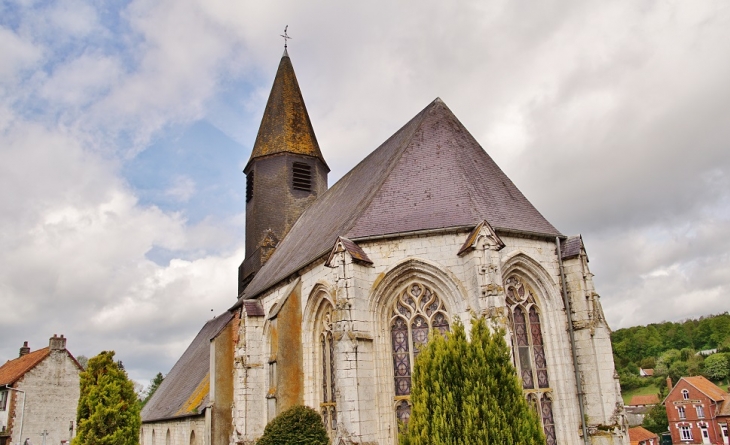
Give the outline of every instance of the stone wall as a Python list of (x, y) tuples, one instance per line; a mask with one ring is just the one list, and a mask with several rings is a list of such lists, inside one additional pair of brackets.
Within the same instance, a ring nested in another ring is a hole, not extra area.
[(140, 434), (140, 445), (210, 445), (207, 433), (208, 429), (205, 415), (196, 416), (158, 422), (143, 423)]
[[(321, 398), (321, 355), (318, 351), (316, 309), (323, 298), (335, 306), (335, 321), (338, 430), (336, 435), (349, 443), (394, 444), (397, 436), (388, 312), (394, 293), (415, 278), (426, 283), (441, 297), (451, 319), (458, 316), (467, 326), (473, 314), (487, 314), (509, 331), (503, 281), (510, 276), (518, 276), (533, 288), (540, 311), (558, 444), (583, 444), (580, 410), (566, 314), (562, 296), (559, 263), (554, 240), (501, 234), (501, 239), (487, 226), (475, 236), (473, 248), (459, 255), (460, 250), (471, 234), (466, 230), (357, 242), (372, 261), (372, 265), (354, 262), (347, 251), (339, 251), (326, 267), (326, 256), (303, 269), (297, 278), (302, 314), (302, 370), (304, 374), (303, 401), (319, 411)], [(589, 419), (593, 427), (590, 443), (628, 444), (622, 431), (620, 397), (614, 377), (608, 326), (604, 322), (591, 329), (582, 329), (577, 336), (581, 386), (586, 395)], [(250, 443), (261, 434), (268, 419), (263, 405), (266, 397), (271, 324), (267, 317), (244, 317), (237, 352), (238, 363), (234, 404), (238, 443)], [(601, 307), (596, 299), (585, 302), (585, 293), (593, 295), (592, 284), (580, 270), (581, 264), (567, 264), (577, 327)], [(290, 293), (291, 282), (284, 282), (260, 297), (265, 315)]]
[[(59, 444), (64, 440), (70, 440), (75, 432), (76, 414), (80, 391), (79, 386), (79, 375), (81, 371), (76, 362), (69, 356), (67, 350), (52, 350), (50, 355), (28, 372), (15, 384), (15, 388), (26, 392), (25, 409), (23, 414), (23, 395), (16, 395), (16, 401), (14, 413), (12, 439), (12, 443), (23, 442), (27, 437), (35, 444), (43, 443), (42, 432), (47, 431), (45, 443), (50, 444)], [(22, 440), (20, 436), (20, 427), (21, 415), (22, 419)], [(69, 431), (72, 424), (74, 431)]]

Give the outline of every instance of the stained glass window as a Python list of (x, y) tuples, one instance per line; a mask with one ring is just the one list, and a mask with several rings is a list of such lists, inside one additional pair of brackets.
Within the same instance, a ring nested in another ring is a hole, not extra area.
[(507, 298), (507, 304), (509, 308), (512, 327), (514, 364), (521, 378), (523, 388), (528, 402), (540, 415), (548, 445), (556, 445), (556, 435), (555, 430), (550, 386), (539, 309), (536, 304), (532, 291), (516, 277), (510, 277), (505, 281)]
[(320, 405), (321, 414), (325, 425), (328, 431), (332, 432), (336, 431), (337, 427), (336, 397), (335, 360), (334, 338), (332, 331), (332, 314), (333, 312), (331, 304), (325, 303), (327, 307), (321, 313), (321, 329), (319, 335), (321, 367), (321, 387), (322, 399)]
[(400, 425), (406, 425), (410, 417), (410, 407), (409, 398), (411, 391), (411, 377), (413, 364), (420, 351), (427, 343), (430, 330), (434, 329), (443, 334), (449, 330), (449, 322), (445, 307), (439, 297), (428, 287), (419, 283), (412, 283), (399, 293), (393, 304), (390, 323), (390, 329), (393, 360), (396, 417)]

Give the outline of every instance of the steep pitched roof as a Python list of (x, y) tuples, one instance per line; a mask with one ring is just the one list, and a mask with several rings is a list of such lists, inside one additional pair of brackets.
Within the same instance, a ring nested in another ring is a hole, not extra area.
[(178, 417), (202, 414), (209, 400), (210, 342), (233, 318), (233, 314), (227, 312), (207, 322), (165, 378), (143, 409), (141, 415), (143, 423)]
[(49, 346), (41, 349), (34, 351), (12, 360), (10, 360), (0, 367), (0, 385), (12, 385), (26, 373), (32, 369), (50, 354)]
[(244, 298), (253, 298), (325, 253), (332, 247), (339, 235), (355, 241), (369, 237), (432, 229), (473, 226), (485, 220), (496, 230), (510, 230), (557, 236), (561, 235), (530, 203), (440, 99), (436, 99), (341, 179), (305, 211), (271, 257), (244, 291)]
[(686, 381), (708, 397), (717, 402), (724, 400), (724, 398), (728, 396), (728, 393), (724, 391), (716, 385), (704, 377), (702, 376), (695, 376), (691, 377), (683, 377), (680, 379)]
[(256, 158), (285, 152), (306, 155), (318, 158), (326, 165), (318, 144), (298, 83), (292, 64), (286, 50), (280, 62), (262, 119), (249, 162)]

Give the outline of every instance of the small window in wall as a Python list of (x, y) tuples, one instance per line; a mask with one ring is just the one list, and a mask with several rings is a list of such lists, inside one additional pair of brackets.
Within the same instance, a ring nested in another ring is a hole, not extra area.
[(8, 393), (9, 391), (5, 390), (7, 391), (0, 391), (0, 411), (5, 411), (7, 406)]
[(695, 407), (696, 409), (697, 417), (700, 418), (704, 418), (704, 411), (703, 406), (700, 405)]
[(687, 389), (683, 389), (682, 392), (682, 396), (684, 400), (688, 400), (689, 398), (689, 391)]
[(277, 363), (275, 358), (269, 359), (268, 374), (269, 389), (267, 395), (267, 410), (268, 420), (271, 421), (277, 414), (276, 384), (277, 380)]
[(684, 441), (687, 440), (692, 440), (692, 435), (691, 428), (688, 426), (679, 426), (680, 434), (680, 439)]
[(246, 200), (247, 204), (251, 200), (253, 196), (254, 178), (254, 172), (253, 170), (248, 173), (248, 174), (246, 178)]
[(686, 415), (685, 408), (682, 406), (680, 406), (676, 409), (678, 409), (679, 419), (686, 419)]
[(311, 191), (312, 187), (312, 179), (311, 166), (303, 163), (293, 162), (293, 168), (292, 185), (295, 190)]

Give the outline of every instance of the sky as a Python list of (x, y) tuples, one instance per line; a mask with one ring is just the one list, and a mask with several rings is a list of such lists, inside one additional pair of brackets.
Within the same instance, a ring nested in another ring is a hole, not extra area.
[(440, 96), (537, 209), (565, 235), (582, 234), (608, 322), (613, 329), (730, 311), (730, 5), (724, 1), (445, 1), (435, 0), (389, 2), (205, 0), (58, 1), (0, 0), (0, 345), (0, 363), (16, 357), (24, 340), (34, 349), (47, 346), (50, 335), (65, 334), (72, 354), (91, 356), (113, 349), (133, 379), (145, 385), (158, 371), (166, 374), (205, 322), (236, 303), (237, 268), (244, 256), (244, 166), (250, 153), (283, 48), (282, 30), (288, 24), (290, 54), (322, 152), (331, 168), (330, 186), (431, 101)]

